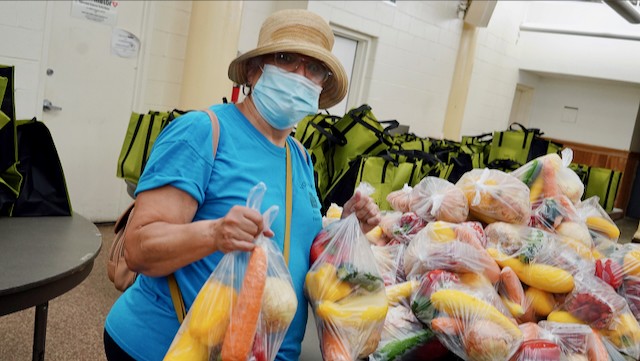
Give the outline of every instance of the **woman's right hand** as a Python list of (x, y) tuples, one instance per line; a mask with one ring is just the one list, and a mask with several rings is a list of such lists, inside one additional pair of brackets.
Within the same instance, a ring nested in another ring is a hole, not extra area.
[(269, 229), (265, 229), (262, 215), (258, 212), (245, 206), (233, 206), (225, 216), (214, 223), (215, 225), (212, 231), (216, 249), (224, 253), (235, 251), (251, 251), (255, 247), (254, 240), (262, 233), (268, 237), (273, 237), (273, 232)]

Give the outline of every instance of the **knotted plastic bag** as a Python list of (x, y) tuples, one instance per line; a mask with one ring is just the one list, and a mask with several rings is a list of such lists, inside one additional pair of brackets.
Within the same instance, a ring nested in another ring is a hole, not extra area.
[(410, 210), (427, 221), (444, 221), (454, 223), (460, 223), (466, 221), (469, 213), (469, 204), (462, 190), (447, 180), (435, 177), (427, 176), (418, 183), (413, 189), (410, 196)]
[(592, 232), (592, 236), (596, 242), (600, 243), (597, 239), (603, 237), (614, 242), (618, 241), (620, 234), (620, 230), (608, 214), (599, 203), (599, 197), (593, 196), (579, 203), (576, 209), (579, 219), (585, 223), (588, 229)]
[(530, 222), (531, 207), (529, 197), (529, 189), (523, 182), (509, 174), (497, 169), (474, 169), (464, 174), (456, 184), (463, 191), (469, 202), (469, 210), (471, 216), (487, 224), (498, 221), (526, 225)]
[(416, 234), (426, 226), (427, 222), (413, 212), (407, 212), (403, 213), (396, 211), (392, 212), (385, 212), (382, 216), (379, 226), (383, 233), (389, 241), (389, 244), (409, 244)]
[(423, 230), (418, 233), (407, 247), (404, 258), (404, 265), (405, 273), (408, 279), (415, 279), (432, 270), (444, 270), (459, 273), (479, 273), (485, 275), (493, 283), (497, 282), (500, 270), (497, 264), (487, 252), (484, 247), (480, 236), (471, 225), (467, 223), (457, 224), (440, 221), (428, 223)]
[(332, 361), (353, 360), (366, 357), (374, 351), (378, 344), (388, 307), (383, 280), (379, 272), (369, 243), (361, 229), (358, 219), (354, 213), (345, 218), (331, 224), (324, 231), (328, 240), (325, 248), (310, 268), (305, 281), (305, 293), (313, 309), (319, 336), (323, 359)]
[[(256, 238), (254, 251), (248, 252), (235, 251), (225, 254), (201, 289), (176, 335), (164, 360), (215, 360), (220, 358), (226, 361), (259, 361), (274, 360), (296, 311), (298, 303), (293, 287), (291, 278), (282, 254), (273, 240), (261, 234)], [(261, 182), (251, 190), (247, 200), (247, 207), (259, 211), (266, 189), (265, 184)], [(268, 229), (277, 215), (278, 207), (273, 205), (263, 215), (265, 227)]]
[(410, 196), (413, 188), (405, 183), (402, 189), (397, 190), (389, 193), (386, 198), (387, 201), (390, 205), (393, 210), (401, 212), (409, 212)]
[[(452, 280), (432, 289), (429, 295), (429, 306), (433, 308), (433, 317), (429, 322), (430, 327), (437, 335), (439, 340), (450, 350), (463, 359), (468, 360), (507, 361), (517, 350), (522, 341), (523, 335), (516, 323), (504, 306), (494, 288), (483, 276), (475, 274), (464, 274), (457, 280)], [(423, 317), (421, 321), (427, 321)]]
[(562, 150), (562, 158), (557, 154), (553, 153), (542, 156), (532, 160), (514, 171), (510, 174), (519, 179), (530, 188), (530, 201), (536, 208), (543, 198), (553, 198), (563, 195), (576, 205), (579, 202), (584, 192), (584, 185), (577, 174), (572, 170), (569, 167), (573, 159), (573, 151), (569, 148)]

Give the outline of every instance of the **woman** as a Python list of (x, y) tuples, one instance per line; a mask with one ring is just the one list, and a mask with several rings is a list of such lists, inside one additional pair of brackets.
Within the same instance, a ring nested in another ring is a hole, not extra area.
[[(238, 57), (229, 66), (229, 79), (250, 88), (248, 96), (240, 104), (226, 104), (211, 106), (220, 123), (219, 145), (214, 159), (212, 151), (212, 132), (209, 118), (202, 112), (192, 112), (177, 119), (165, 128), (157, 140), (136, 191), (136, 211), (128, 227), (125, 256), (130, 269), (141, 273), (135, 283), (116, 301), (105, 322), (105, 349), (108, 359), (161, 360), (167, 351), (179, 325), (171, 300), (166, 275), (174, 273), (187, 309), (225, 252), (253, 250), (255, 237), (264, 232), (283, 248), (286, 152), (285, 142), (290, 146), (293, 177), (293, 203), (289, 268), (298, 300), (299, 307), (279, 352), (277, 360), (298, 360), (307, 319), (307, 307), (303, 292), (304, 278), (309, 268), (309, 254), (312, 241), (321, 228), (320, 204), (315, 191), (312, 163), (308, 154), (289, 135), (295, 123), (305, 116), (338, 103), (346, 95), (347, 81), (343, 67), (331, 52), (334, 40), (330, 27), (321, 17), (304, 10), (284, 10), (274, 14), (262, 24), (257, 48)], [(265, 230), (259, 213), (244, 206), (249, 190), (260, 181), (267, 183), (264, 206), (278, 205), (281, 210), (270, 231)], [(370, 198), (357, 193), (344, 205), (344, 217), (355, 212), (365, 232), (376, 226), (380, 219), (378, 208)]]

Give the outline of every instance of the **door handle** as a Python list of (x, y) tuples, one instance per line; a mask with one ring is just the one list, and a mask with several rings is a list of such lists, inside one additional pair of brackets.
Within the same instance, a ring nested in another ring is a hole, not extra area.
[(47, 99), (44, 99), (43, 104), (43, 111), (50, 111), (54, 110), (57, 111), (62, 110), (62, 108), (58, 106), (53, 105), (52, 102)]

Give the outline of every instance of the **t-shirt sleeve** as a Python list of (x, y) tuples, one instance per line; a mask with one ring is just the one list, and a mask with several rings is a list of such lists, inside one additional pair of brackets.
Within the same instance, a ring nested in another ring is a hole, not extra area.
[(212, 129), (210, 121), (205, 112), (191, 112), (176, 119), (163, 129), (153, 146), (149, 159), (140, 178), (135, 194), (168, 185), (172, 186), (184, 191), (190, 195), (201, 205), (204, 199), (206, 188), (209, 182), (214, 161), (212, 151)]

